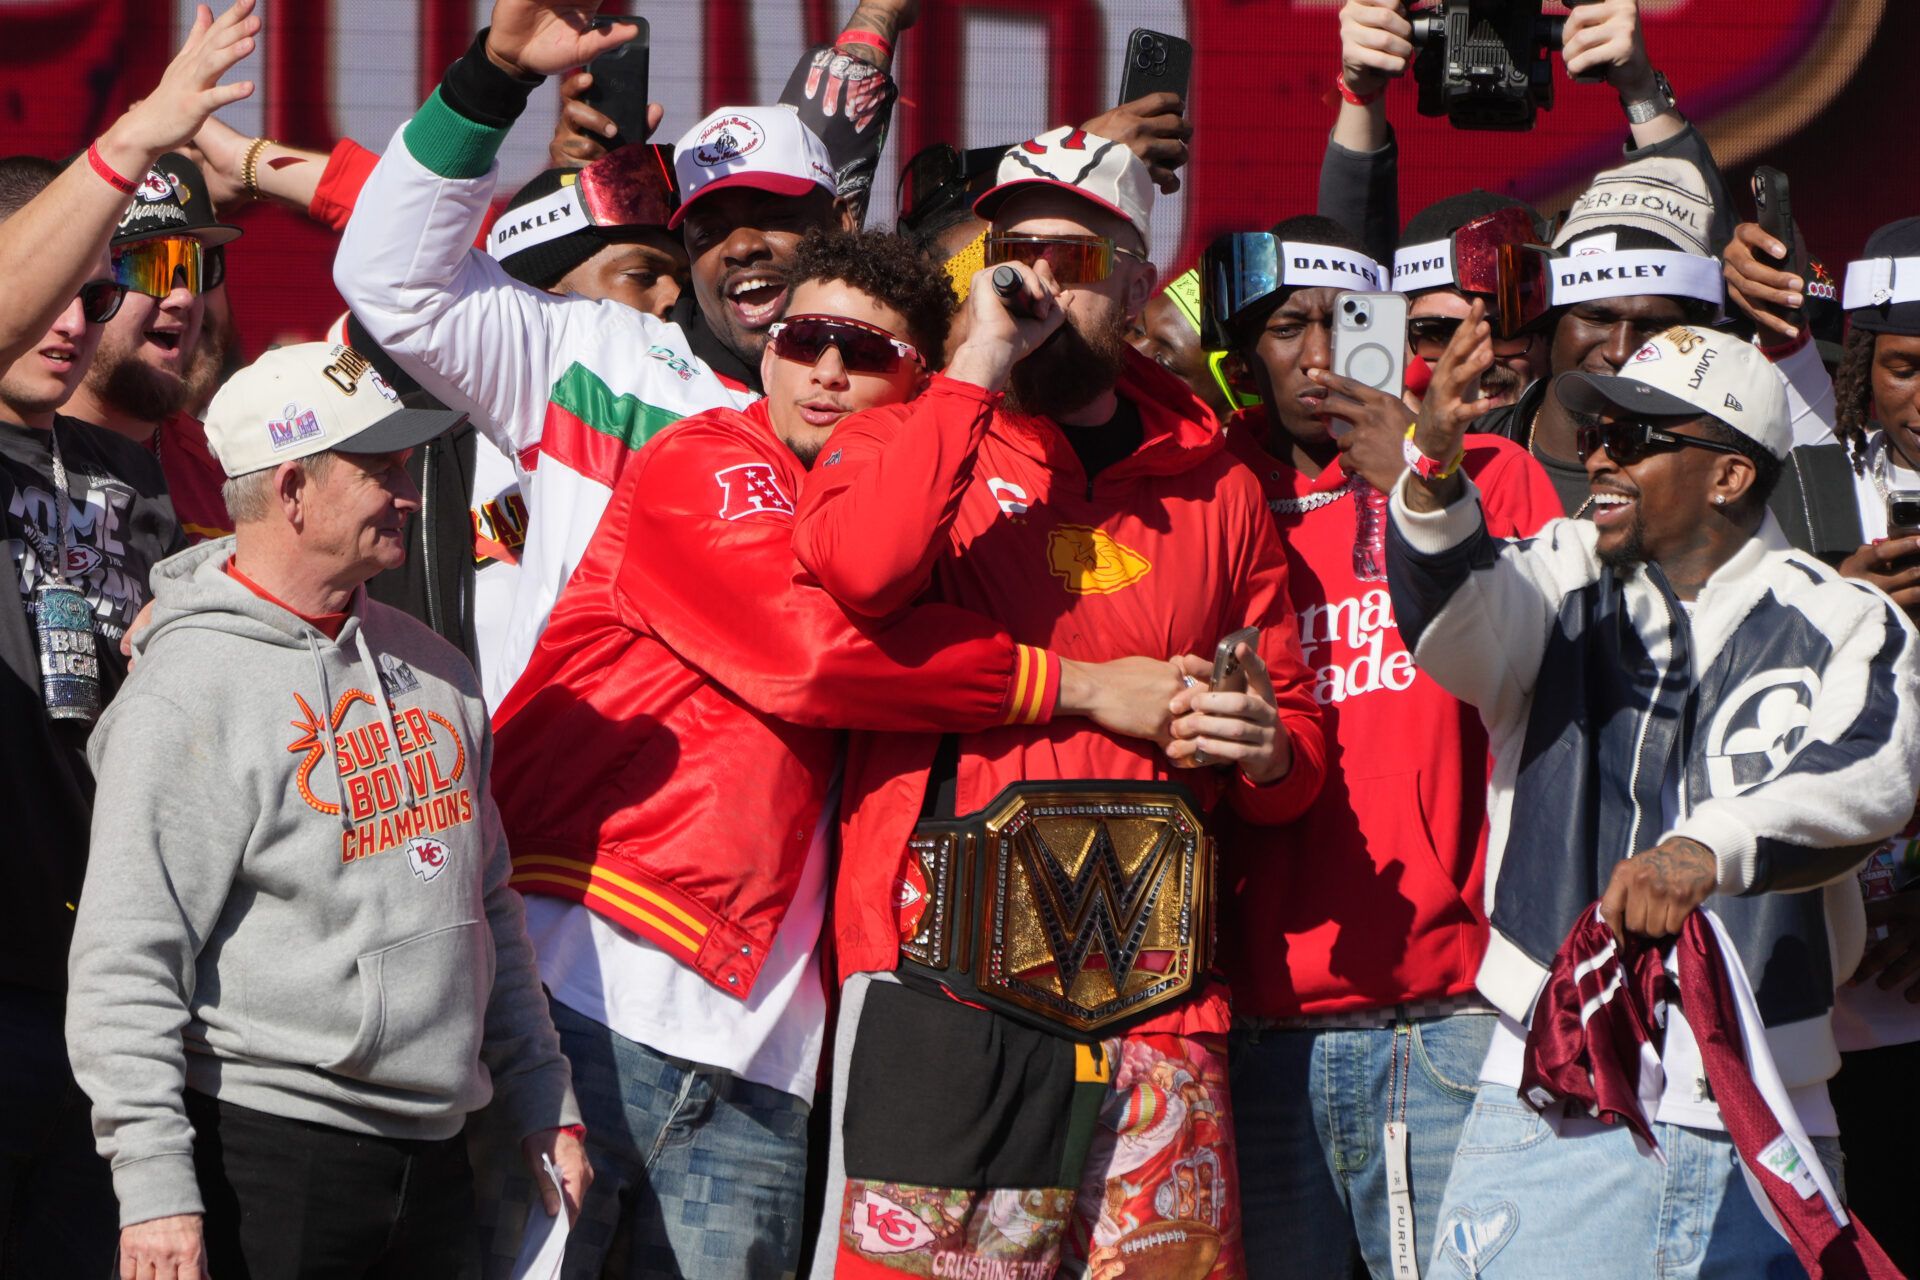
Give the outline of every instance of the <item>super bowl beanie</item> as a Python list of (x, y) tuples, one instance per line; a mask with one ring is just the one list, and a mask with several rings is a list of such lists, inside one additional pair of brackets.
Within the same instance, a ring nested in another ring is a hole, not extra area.
[(1665, 249), (1713, 257), (1710, 239), (1715, 212), (1711, 195), (1697, 167), (1686, 160), (1655, 156), (1600, 173), (1576, 201), (1551, 246), (1563, 252), (1577, 242), (1608, 234), (1616, 237), (1607, 247)]
[[(585, 227), (501, 256), (501, 265), (513, 278), (536, 288), (548, 290), (569, 272), (589, 259), (609, 242), (595, 228)], [(515, 195), (500, 216), (504, 219), (515, 210), (560, 190), (563, 176), (579, 172), (572, 168), (551, 168), (532, 178)]]

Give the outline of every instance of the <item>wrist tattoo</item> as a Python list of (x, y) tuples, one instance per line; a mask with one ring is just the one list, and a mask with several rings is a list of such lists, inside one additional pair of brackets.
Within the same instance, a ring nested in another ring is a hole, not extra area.
[(1652, 878), (1651, 887), (1660, 892), (1677, 896), (1693, 896), (1704, 897), (1710, 894), (1717, 880), (1717, 860), (1712, 852), (1698, 842), (1687, 838), (1676, 838), (1639, 855), (1640, 860), (1645, 860)]

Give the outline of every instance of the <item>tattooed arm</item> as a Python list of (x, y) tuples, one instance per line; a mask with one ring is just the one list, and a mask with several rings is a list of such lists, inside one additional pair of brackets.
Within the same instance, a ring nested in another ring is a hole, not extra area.
[(1602, 901), (1602, 917), (1620, 940), (1628, 933), (1657, 938), (1677, 934), (1687, 915), (1714, 893), (1718, 880), (1718, 859), (1708, 847), (1686, 837), (1673, 837), (1617, 865)]
[[(879, 37), (891, 45), (895, 44), (900, 33), (914, 25), (919, 13), (920, 0), (862, 0), (842, 31), (862, 31)], [(893, 53), (865, 43), (847, 42), (836, 45), (837, 51), (862, 60), (883, 71), (889, 71), (893, 61)]]

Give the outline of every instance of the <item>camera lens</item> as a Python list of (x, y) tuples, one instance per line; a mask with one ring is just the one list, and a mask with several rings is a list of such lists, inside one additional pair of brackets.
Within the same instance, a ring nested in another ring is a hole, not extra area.
[(1356, 309), (1356, 304), (1353, 300), (1348, 300), (1343, 303), (1343, 310), (1350, 315), (1354, 313)]

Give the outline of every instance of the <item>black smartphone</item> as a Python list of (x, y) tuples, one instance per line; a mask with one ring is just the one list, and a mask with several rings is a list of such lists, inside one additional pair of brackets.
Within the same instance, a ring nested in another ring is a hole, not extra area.
[(650, 28), (645, 18), (603, 14), (595, 23), (606, 26), (608, 17), (619, 17), (621, 22), (636, 24), (640, 30), (630, 41), (592, 60), (585, 69), (592, 75), (592, 84), (581, 94), (581, 100), (609, 117), (616, 125), (617, 135), (608, 141), (609, 148), (648, 138), (647, 120), (650, 49)]
[(1186, 102), (1193, 61), (1193, 49), (1191, 43), (1181, 38), (1143, 28), (1133, 30), (1128, 38), (1119, 102), (1123, 104), (1156, 92), (1172, 92)]
[(1888, 535), (1890, 539), (1920, 536), (1920, 490), (1892, 490), (1886, 494)]
[(1757, 166), (1751, 176), (1751, 186), (1756, 212), (1756, 221), (1762, 230), (1787, 248), (1787, 257), (1775, 265), (1789, 269), (1794, 252), (1795, 231), (1787, 176), (1779, 170), (1768, 166)]

